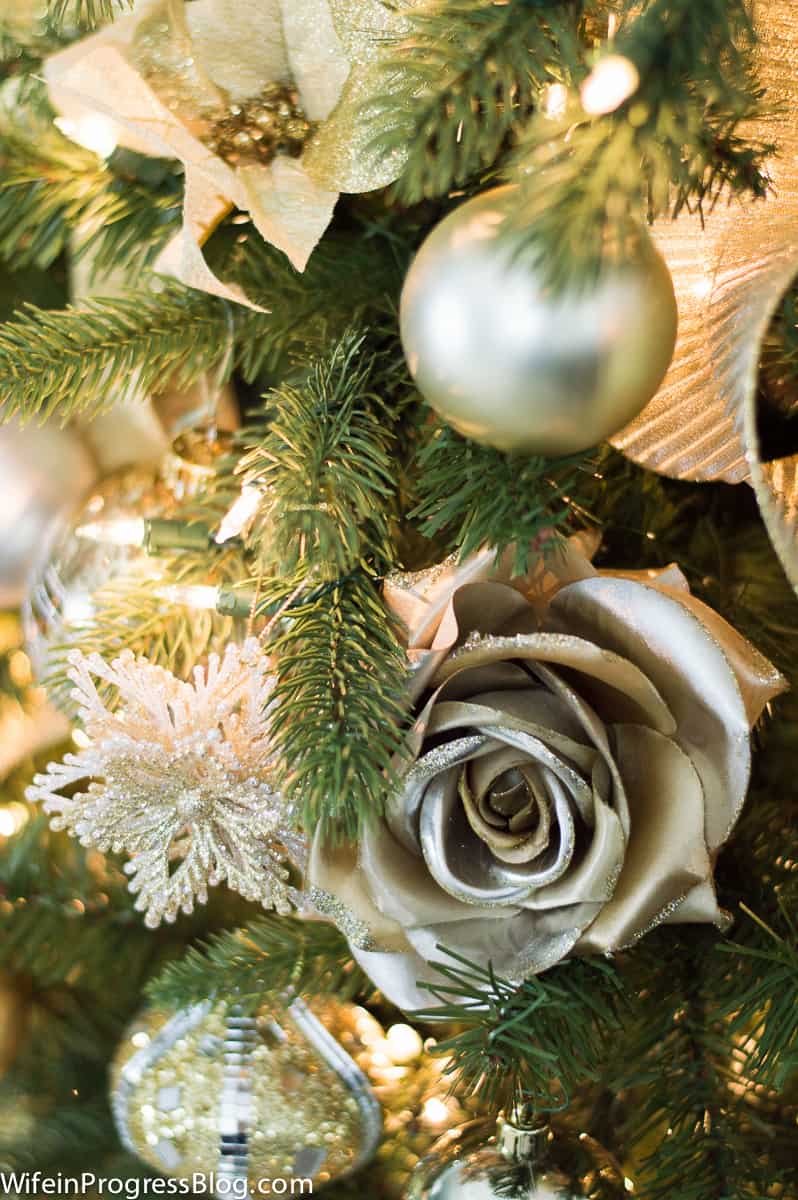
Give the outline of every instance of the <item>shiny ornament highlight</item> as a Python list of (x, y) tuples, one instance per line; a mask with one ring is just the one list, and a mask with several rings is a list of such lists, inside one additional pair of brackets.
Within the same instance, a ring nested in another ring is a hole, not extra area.
[(454, 1136), (445, 1137), (417, 1167), (411, 1178), (407, 1200), (582, 1200), (571, 1188), (565, 1175), (548, 1161), (551, 1135), (546, 1129), (525, 1130), (500, 1119), (496, 1135), (484, 1142), (484, 1123), (475, 1123)]
[(110, 522), (168, 516), (176, 506), (174, 496), (160, 478), (151, 470), (135, 468), (109, 477), (95, 488), (72, 515), (51, 527), (49, 538), (39, 542), (39, 562), (32, 576), (23, 609), (26, 644), (36, 678), (47, 687), (50, 701), (69, 712), (69, 687), (62, 682), (69, 645), (92, 623), (95, 612), (95, 594), (120, 575), (145, 582), (156, 575), (156, 563), (139, 547), (102, 542), (79, 536), (77, 531), (101, 520)]
[(552, 296), (543, 276), (526, 254), (521, 256), (505, 230), (513, 189), (507, 186), (478, 195), (446, 217), (424, 242), (408, 272), (401, 299), (401, 336), (410, 371), (427, 402), (462, 435), (504, 450), (555, 456), (580, 452), (616, 433), (650, 402), (667, 370), (676, 343), (677, 311), (669, 270), (642, 229), (630, 245), (624, 262), (607, 268), (597, 282)]
[(315, 1013), (300, 999), (288, 1007), (264, 1005), (254, 1018), (206, 1002), (170, 1015), (152, 1011), (127, 1031), (112, 1068), (112, 1109), (121, 1139), (128, 1149), (165, 1175), (185, 1179), (199, 1172), (229, 1181), (244, 1180), (265, 1195), (268, 1180), (312, 1180), (314, 1187), (352, 1172), (373, 1157), (382, 1131), (381, 1111), (368, 1080), (337, 1039), (358, 1043), (357, 1008), (330, 1001), (314, 1006)]
[(0, 520), (0, 608), (19, 606), (24, 598), (27, 577), (41, 551), (41, 546), (55, 524), (79, 504), (96, 475), (96, 466), (88, 449), (74, 431), (60, 428), (53, 424), (20, 427), (15, 421), (0, 426), (0, 474), (3, 502)]

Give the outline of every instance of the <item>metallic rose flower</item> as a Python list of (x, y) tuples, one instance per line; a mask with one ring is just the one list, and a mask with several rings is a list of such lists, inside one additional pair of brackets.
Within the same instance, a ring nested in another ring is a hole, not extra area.
[(713, 860), (733, 828), (745, 799), (750, 769), (750, 728), (785, 683), (775, 668), (718, 615), (691, 596), (679, 568), (628, 575), (595, 571), (575, 540), (561, 553), (522, 578), (511, 577), (511, 553), (495, 564), (492, 552), (483, 551), (464, 564), (391, 581), (385, 599), (406, 625), (417, 717), (410, 736), (411, 763), (383, 818), (364, 830), (360, 845), (331, 846), (316, 838), (310, 862), (311, 895), (319, 910), (334, 917), (348, 935), (356, 958), (390, 999), (405, 1009), (438, 1003), (418, 982), (436, 977), (429, 960), (442, 960), (442, 946), (516, 981), (549, 968), (568, 955), (620, 951), (662, 922), (724, 922), (713, 884)]
[(339, 192), (365, 192), (389, 184), (399, 172), (402, 157), (379, 157), (372, 148), (366, 109), (382, 85), (376, 78), (385, 44), (405, 27), (397, 8), (376, 0), (136, 0), (134, 11), (50, 58), (45, 68), (51, 97), (63, 130), (76, 140), (106, 155), (117, 144), (144, 154), (179, 159), (186, 170), (182, 233), (163, 253), (158, 267), (203, 290), (245, 303), (244, 294), (214, 277), (199, 248), (221, 218), (233, 207), (248, 213), (261, 236), (284, 252), (300, 271), (330, 220)]

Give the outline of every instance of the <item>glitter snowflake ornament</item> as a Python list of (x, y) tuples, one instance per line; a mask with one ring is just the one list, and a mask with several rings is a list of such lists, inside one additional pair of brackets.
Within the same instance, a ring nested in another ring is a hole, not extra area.
[[(206, 902), (207, 888), (225, 881), (231, 889), (283, 914), (299, 901), (299, 893), (290, 885), (288, 859), (304, 866), (304, 840), (291, 831), (287, 805), (269, 782), (272, 765), (268, 720), (271, 683), (268, 660), (254, 639), (241, 646), (229, 645), (222, 658), (212, 654), (206, 668), (195, 668), (192, 682), (181, 681), (168, 671), (126, 651), (110, 665), (98, 655), (70, 654), (73, 697), (90, 744), (76, 754), (69, 754), (35, 777), (27, 797), (42, 802), (54, 829), (66, 830), (87, 847), (129, 854), (130, 888), (149, 928), (193, 910), (195, 900)], [(121, 703), (113, 714), (106, 706), (95, 681), (115, 690)]]

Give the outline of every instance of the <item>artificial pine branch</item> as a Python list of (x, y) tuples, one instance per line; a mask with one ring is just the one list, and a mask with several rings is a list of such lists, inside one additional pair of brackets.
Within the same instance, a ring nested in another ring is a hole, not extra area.
[[(171, 374), (185, 387), (225, 355), (229, 327), (226, 307), (212, 297), (170, 284), (159, 293), (141, 292), (122, 298), (91, 301), (78, 308), (50, 312), (27, 306), (0, 329), (0, 391), (3, 395), (5, 420), (14, 415), (43, 419), (57, 412), (63, 421), (79, 413), (90, 417), (117, 404), (123, 397), (153, 391)], [(251, 325), (255, 313), (247, 316)]]
[(606, 115), (592, 116), (583, 110), (578, 92), (573, 89), (558, 116), (542, 111), (533, 118), (522, 136), (511, 177), (522, 185), (514, 223), (532, 247), (542, 251), (542, 262), (552, 282), (560, 285), (576, 271), (594, 269), (608, 251), (622, 254), (628, 222), (688, 208), (709, 209), (725, 191), (762, 198), (768, 189), (764, 163), (774, 147), (746, 140), (745, 123), (761, 112), (761, 92), (751, 64), (752, 32), (747, 0), (653, 0), (641, 10), (636, 0), (624, 0), (627, 18), (610, 49), (636, 66), (641, 84), (627, 101)]
[(0, 864), (0, 894), (3, 898), (3, 935), (0, 941), (0, 967), (30, 979), (38, 989), (50, 989), (79, 981), (84, 994), (94, 985), (100, 989), (109, 962), (123, 952), (131, 974), (143, 975), (154, 949), (132, 908), (123, 875), (110, 864), (103, 873), (93, 868), (85, 851), (67, 839), (48, 831), (46, 818), (37, 814), (7, 846)]
[(457, 550), (462, 558), (486, 544), (495, 547), (498, 553), (514, 543), (516, 550), (515, 568), (520, 575), (526, 572), (533, 543), (539, 548), (554, 539), (572, 517), (577, 504), (581, 478), (591, 466), (583, 455), (554, 461), (537, 456), (508, 455), (466, 440), (442, 422), (432, 426), (417, 455), (417, 504), (408, 516), (420, 523), (421, 532), (432, 539), (444, 535), (450, 548)]
[[(269, 311), (268, 321), (261, 322), (259, 334), (240, 348), (240, 366), (249, 380), (266, 373), (279, 379), (306, 366), (309, 357), (325, 356), (332, 344), (351, 327), (395, 325), (395, 302), (411, 252), (410, 246), (397, 232), (388, 236), (378, 228), (360, 227), (345, 233), (330, 231), (316, 248), (303, 274), (296, 272), (282, 253), (267, 244), (252, 227), (235, 226), (213, 239), (207, 250), (214, 266)], [(235, 242), (229, 246), (230, 233), (235, 233)]]
[(79, 256), (91, 249), (96, 271), (126, 265), (133, 272), (149, 264), (179, 225), (180, 199), (177, 186), (155, 191), (129, 179), (123, 180), (89, 151), (69, 141), (49, 124), (38, 123), (6, 127), (0, 134), (0, 255), (17, 269), (30, 264), (46, 270), (68, 246)]
[(365, 348), (365, 335), (349, 331), (322, 357), (316, 359), (293, 381), (287, 380), (264, 398), (268, 420), (264, 436), (243, 456), (239, 468), (245, 485), (256, 486), (264, 497), (251, 536), (263, 565), (289, 576), (314, 571), (323, 579), (334, 579), (353, 570), (363, 558), (387, 563), (393, 557), (390, 518), (395, 504), (394, 417), (376, 389), (379, 384), (379, 358)]
[(784, 1152), (784, 1134), (768, 1105), (753, 1106), (752, 1080), (748, 1078), (728, 1023), (724, 1021), (708, 962), (714, 959), (715, 931), (693, 928), (689, 941), (673, 942), (673, 931), (663, 926), (629, 956), (626, 983), (634, 1001), (612, 1057), (606, 1060), (606, 1081), (611, 1091), (624, 1097), (621, 1128), (616, 1131), (619, 1144), (625, 1147), (637, 1190), (648, 1200), (708, 1200), (762, 1200), (771, 1187), (795, 1182), (795, 1172)]
[(277, 782), (293, 801), (304, 829), (313, 830), (320, 824), (329, 838), (343, 832), (354, 837), (362, 824), (378, 817), (393, 779), (392, 762), (401, 745), (405, 717), (405, 659), (373, 579), (362, 568), (333, 584), (303, 604), (301, 596), (291, 601), (291, 620), (270, 646), (277, 662), (272, 731), (277, 759), (282, 764)]
[(456, 1024), (456, 1032), (438, 1043), (434, 1052), (448, 1059), (445, 1071), (458, 1095), (478, 1094), (491, 1111), (524, 1103), (540, 1113), (564, 1109), (576, 1088), (597, 1077), (607, 1041), (618, 1028), (622, 1000), (620, 979), (615, 970), (602, 961), (577, 959), (516, 985), (448, 950), (445, 960), (431, 963), (449, 982), (424, 982), (441, 1006), (413, 1014), (416, 1020), (443, 1020)]
[(517, 130), (530, 113), (542, 86), (566, 68), (575, 46), (574, 10), (582, 7), (563, 0), (429, 0), (406, 11), (410, 31), (405, 41), (397, 46), (385, 75), (386, 92), (369, 107), (376, 146), (386, 157), (401, 151), (408, 157), (394, 192), (405, 205), (425, 198), (442, 196), (494, 162), (510, 133)]
[(752, 944), (722, 943), (718, 948), (721, 953), (739, 958), (745, 966), (749, 981), (746, 987), (739, 971), (733, 974), (734, 989), (727, 987), (722, 1010), (729, 1016), (731, 1033), (738, 1037), (743, 1048), (744, 1074), (759, 1085), (772, 1086), (781, 1092), (798, 1070), (798, 927), (783, 902), (781, 908), (783, 935), (768, 927), (744, 906), (746, 913), (755, 923), (758, 935)]
[(171, 963), (147, 985), (147, 994), (152, 1004), (170, 1011), (210, 999), (233, 1003), (254, 1014), (268, 996), (281, 996), (290, 991), (306, 995), (333, 994), (341, 998), (350, 998), (369, 989), (368, 982), (352, 961), (345, 938), (330, 924), (262, 915), (238, 930), (220, 933), (198, 948), (191, 948), (184, 957)]
[[(50, 646), (42, 682), (53, 701), (68, 708), (72, 685), (68, 675), (68, 653), (78, 649), (86, 654), (96, 652), (109, 661), (127, 649), (184, 679), (212, 652), (243, 632), (243, 622), (238, 619), (168, 601), (154, 589), (154, 577), (157, 573), (159, 585), (208, 585), (230, 588), (248, 578), (248, 570), (238, 552), (229, 549), (220, 553), (203, 554), (187, 551), (161, 556), (152, 561), (152, 573), (120, 572), (92, 594), (92, 616), (88, 621), (70, 623), (66, 640)], [(107, 706), (113, 709), (118, 701), (115, 689), (106, 685), (98, 688)]]
[(113, 20), (122, 11), (131, 7), (133, 0), (48, 0), (48, 18), (56, 29), (75, 24), (91, 30), (101, 23)]

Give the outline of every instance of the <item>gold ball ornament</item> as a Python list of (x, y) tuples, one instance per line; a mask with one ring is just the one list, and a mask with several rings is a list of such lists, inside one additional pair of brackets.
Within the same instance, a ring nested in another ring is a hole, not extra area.
[(642, 228), (630, 242), (622, 262), (604, 268), (597, 280), (553, 294), (528, 254), (521, 254), (506, 230), (514, 188), (503, 187), (478, 195), (447, 216), (427, 237), (410, 268), (402, 291), (400, 318), (402, 341), (410, 370), (425, 400), (462, 435), (507, 451), (560, 455), (580, 452), (618, 432), (652, 399), (670, 363), (677, 332), (676, 302), (669, 270)]
[(412, 1175), (407, 1196), (409, 1200), (583, 1200), (571, 1187), (565, 1175), (550, 1162), (551, 1136), (547, 1128), (527, 1129), (516, 1126), (511, 1121), (500, 1119), (495, 1135), (485, 1141), (485, 1122), (475, 1122), (442, 1138), (429, 1155), (419, 1163)]
[(355, 1170), (373, 1157), (382, 1131), (381, 1110), (366, 1077), (336, 1039), (343, 1036), (351, 1048), (358, 1041), (356, 1007), (329, 1001), (314, 1005), (315, 1013), (300, 999), (286, 1007), (264, 1005), (255, 1017), (237, 1016), (236, 1011), (207, 1001), (169, 1016), (153, 1010), (129, 1028), (112, 1065), (112, 1109), (121, 1140), (129, 1150), (165, 1175), (185, 1179), (200, 1174), (210, 1183), (241, 1181), (267, 1195), (265, 1184), (274, 1180), (289, 1181), (311, 1180), (314, 1188)]

